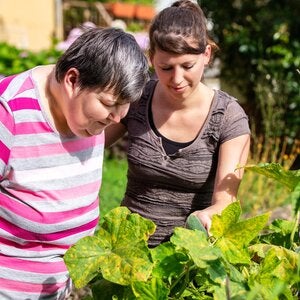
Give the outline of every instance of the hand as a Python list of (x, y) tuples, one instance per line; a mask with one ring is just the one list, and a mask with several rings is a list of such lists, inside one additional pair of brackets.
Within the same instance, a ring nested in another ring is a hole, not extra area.
[(208, 233), (210, 233), (209, 232), (211, 225), (211, 218), (209, 212), (205, 210), (201, 210), (191, 213), (194, 215), (200, 220), (203, 226), (204, 226)]

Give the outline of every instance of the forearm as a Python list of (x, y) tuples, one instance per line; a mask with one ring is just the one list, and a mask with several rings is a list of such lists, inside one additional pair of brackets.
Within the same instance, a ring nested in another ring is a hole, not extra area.
[(105, 148), (109, 148), (111, 146), (126, 133), (126, 128), (123, 124), (119, 123), (120, 124), (116, 124), (108, 126), (105, 130)]
[(219, 155), (218, 164), (215, 181), (213, 194), (212, 196), (211, 205), (205, 209), (194, 212), (194, 213), (201, 221), (208, 231), (211, 224), (211, 219), (213, 215), (221, 213), (223, 209), (236, 200), (238, 190), (243, 174), (243, 169), (237, 169), (238, 166), (245, 165), (246, 163), (249, 150), (250, 139), (249, 135), (244, 135), (229, 141), (221, 145)]

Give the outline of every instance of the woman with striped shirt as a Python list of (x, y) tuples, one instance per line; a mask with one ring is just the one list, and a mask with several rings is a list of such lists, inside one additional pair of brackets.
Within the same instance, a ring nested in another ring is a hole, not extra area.
[(148, 79), (148, 70), (147, 61), (133, 36), (119, 29), (107, 28), (103, 29), (95, 28), (83, 33), (62, 56), (55, 65), (38, 66), (22, 73), (4, 78), (0, 81), (0, 299), (65, 299), (71, 289), (71, 284), (67, 269), (63, 260), (63, 256), (67, 249), (81, 238), (92, 234), (97, 226), (99, 215), (98, 194), (101, 182), (104, 139), (103, 131), (110, 123), (117, 123), (127, 114), (129, 103), (138, 100)]

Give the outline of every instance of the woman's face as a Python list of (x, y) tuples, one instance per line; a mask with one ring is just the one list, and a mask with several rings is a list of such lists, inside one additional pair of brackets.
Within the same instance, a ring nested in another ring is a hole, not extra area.
[(106, 127), (113, 123), (119, 123), (121, 119), (127, 114), (130, 103), (122, 104), (118, 104), (116, 99), (112, 92), (94, 92), (85, 90), (79, 92), (70, 102), (68, 113), (65, 115), (69, 129), (77, 136), (86, 137), (101, 134)]
[(204, 68), (209, 62), (211, 51), (210, 46), (206, 46), (206, 51), (202, 54), (174, 54), (157, 49), (153, 55), (151, 61), (161, 85), (168, 94), (170, 96), (176, 99), (184, 99), (190, 96), (200, 83), (204, 70)]

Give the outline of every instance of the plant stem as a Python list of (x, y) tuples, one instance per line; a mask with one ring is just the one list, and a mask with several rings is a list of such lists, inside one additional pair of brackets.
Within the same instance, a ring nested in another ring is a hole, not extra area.
[(189, 275), (190, 271), (196, 269), (196, 265), (191, 261), (189, 261), (186, 266), (185, 271), (182, 272), (172, 284), (170, 288), (170, 292), (176, 286), (183, 277), (185, 277), (184, 282), (184, 283), (181, 287), (179, 293), (178, 297), (179, 296), (182, 294), (186, 287), (189, 281)]

